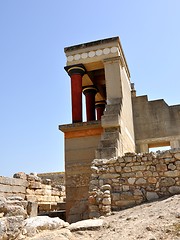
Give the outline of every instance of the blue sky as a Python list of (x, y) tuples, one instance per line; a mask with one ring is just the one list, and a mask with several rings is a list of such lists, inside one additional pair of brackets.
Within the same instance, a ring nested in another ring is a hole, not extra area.
[(11, 176), (16, 172), (23, 171), (27, 173), (34, 172), (62, 171), (64, 167), (64, 147), (63, 134), (58, 129), (59, 124), (71, 123), (70, 86), (70, 80), (64, 69), (66, 62), (64, 51), (64, 47), (100, 39), (116, 36), (120, 36), (121, 41), (131, 74), (131, 81), (135, 83), (137, 95), (148, 94), (150, 100), (164, 98), (169, 105), (180, 104), (179, 96), (180, 86), (179, 76), (180, 62), (179, 58), (180, 54), (180, 0), (174, 0), (110, 0), (72, 1), (50, 0), (0, 0), (0, 7), (0, 124), (0, 175)]

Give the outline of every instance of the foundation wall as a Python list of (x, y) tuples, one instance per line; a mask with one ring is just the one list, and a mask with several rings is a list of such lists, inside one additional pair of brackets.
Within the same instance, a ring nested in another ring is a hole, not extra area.
[(88, 201), (89, 183), (90, 179), (91, 171), (90, 167), (95, 156), (95, 151), (100, 139), (100, 135), (98, 136), (91, 136), (67, 139), (65, 139), (65, 144), (66, 158), (65, 162), (66, 184), (66, 216), (68, 222), (73, 222), (84, 219), (88, 219)]
[(108, 214), (113, 210), (114, 211), (136, 205), (147, 201), (156, 200), (160, 198), (180, 193), (180, 149), (172, 149), (168, 151), (160, 153), (151, 153), (141, 154), (129, 153), (124, 156), (117, 159), (103, 160), (94, 160), (93, 164), (91, 168), (93, 172), (91, 176), (89, 199), (89, 203), (90, 217), (97, 217)]

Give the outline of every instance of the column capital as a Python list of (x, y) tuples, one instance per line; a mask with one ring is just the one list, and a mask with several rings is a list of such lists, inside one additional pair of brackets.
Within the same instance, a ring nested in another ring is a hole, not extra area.
[(83, 92), (86, 96), (86, 93), (95, 93), (95, 95), (98, 91), (97, 87), (93, 85), (88, 85), (90, 86), (84, 86), (82, 92), (83, 90)]
[(64, 68), (70, 77), (75, 74), (77, 74), (83, 76), (86, 72), (86, 70), (83, 64), (75, 64), (77, 65), (65, 66)]
[(97, 108), (100, 107), (104, 107), (106, 105), (106, 101), (104, 100), (100, 100), (102, 101), (97, 101), (95, 104), (96, 109)]

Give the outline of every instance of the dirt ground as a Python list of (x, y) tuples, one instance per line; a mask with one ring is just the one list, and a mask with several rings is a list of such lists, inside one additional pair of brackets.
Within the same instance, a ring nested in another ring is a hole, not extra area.
[(162, 200), (141, 205), (118, 212), (113, 213), (111, 216), (103, 218), (104, 224), (100, 229), (96, 230), (90, 230), (70, 232), (71, 231), (67, 229), (63, 229), (52, 231), (44, 231), (35, 236), (30, 239), (35, 240), (135, 240), (139, 239), (146, 240), (180, 240), (180, 195), (175, 195), (175, 196)]

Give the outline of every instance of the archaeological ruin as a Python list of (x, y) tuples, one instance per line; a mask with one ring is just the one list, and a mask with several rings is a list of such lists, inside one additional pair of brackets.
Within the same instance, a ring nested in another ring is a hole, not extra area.
[[(110, 215), (112, 211), (118, 211), (124, 208), (176, 194), (180, 194), (180, 105), (169, 106), (163, 99), (150, 101), (147, 96), (136, 96), (136, 91), (134, 85), (130, 80), (130, 73), (120, 41), (119, 37), (114, 37), (64, 48), (67, 59), (65, 70), (69, 76), (71, 83), (72, 115), (72, 122), (58, 127), (64, 133), (65, 153), (65, 173), (61, 172), (38, 174), (27, 174), (20, 172), (9, 178), (0, 176), (0, 217), (3, 222), (11, 221), (12, 216), (16, 222), (18, 217), (22, 216), (20, 227), (21, 229), (24, 219), (49, 212), (53, 214), (63, 212), (65, 220), (65, 210), (66, 212), (66, 220), (70, 223), (85, 219)], [(150, 152), (149, 148), (169, 146), (169, 150), (161, 152)], [(85, 101), (85, 107), (83, 107), (83, 94)], [(86, 118), (82, 119), (85, 114)]]
[[(66, 186), (66, 211), (67, 221), (73, 222), (90, 217), (97, 217), (125, 207), (134, 205), (148, 200), (152, 200), (180, 192), (180, 105), (170, 106), (163, 100), (159, 100), (149, 101), (147, 96), (136, 96), (136, 91), (133, 84), (130, 80), (130, 73), (120, 41), (119, 37), (115, 37), (68, 47), (64, 48), (67, 60), (65, 70), (70, 77), (71, 85), (72, 111), (72, 123), (58, 126), (64, 134), (65, 144), (65, 164)], [(148, 153), (151, 147), (170, 146), (172, 149), (161, 155)], [(86, 119), (83, 120), (82, 94), (85, 96), (86, 108)]]

